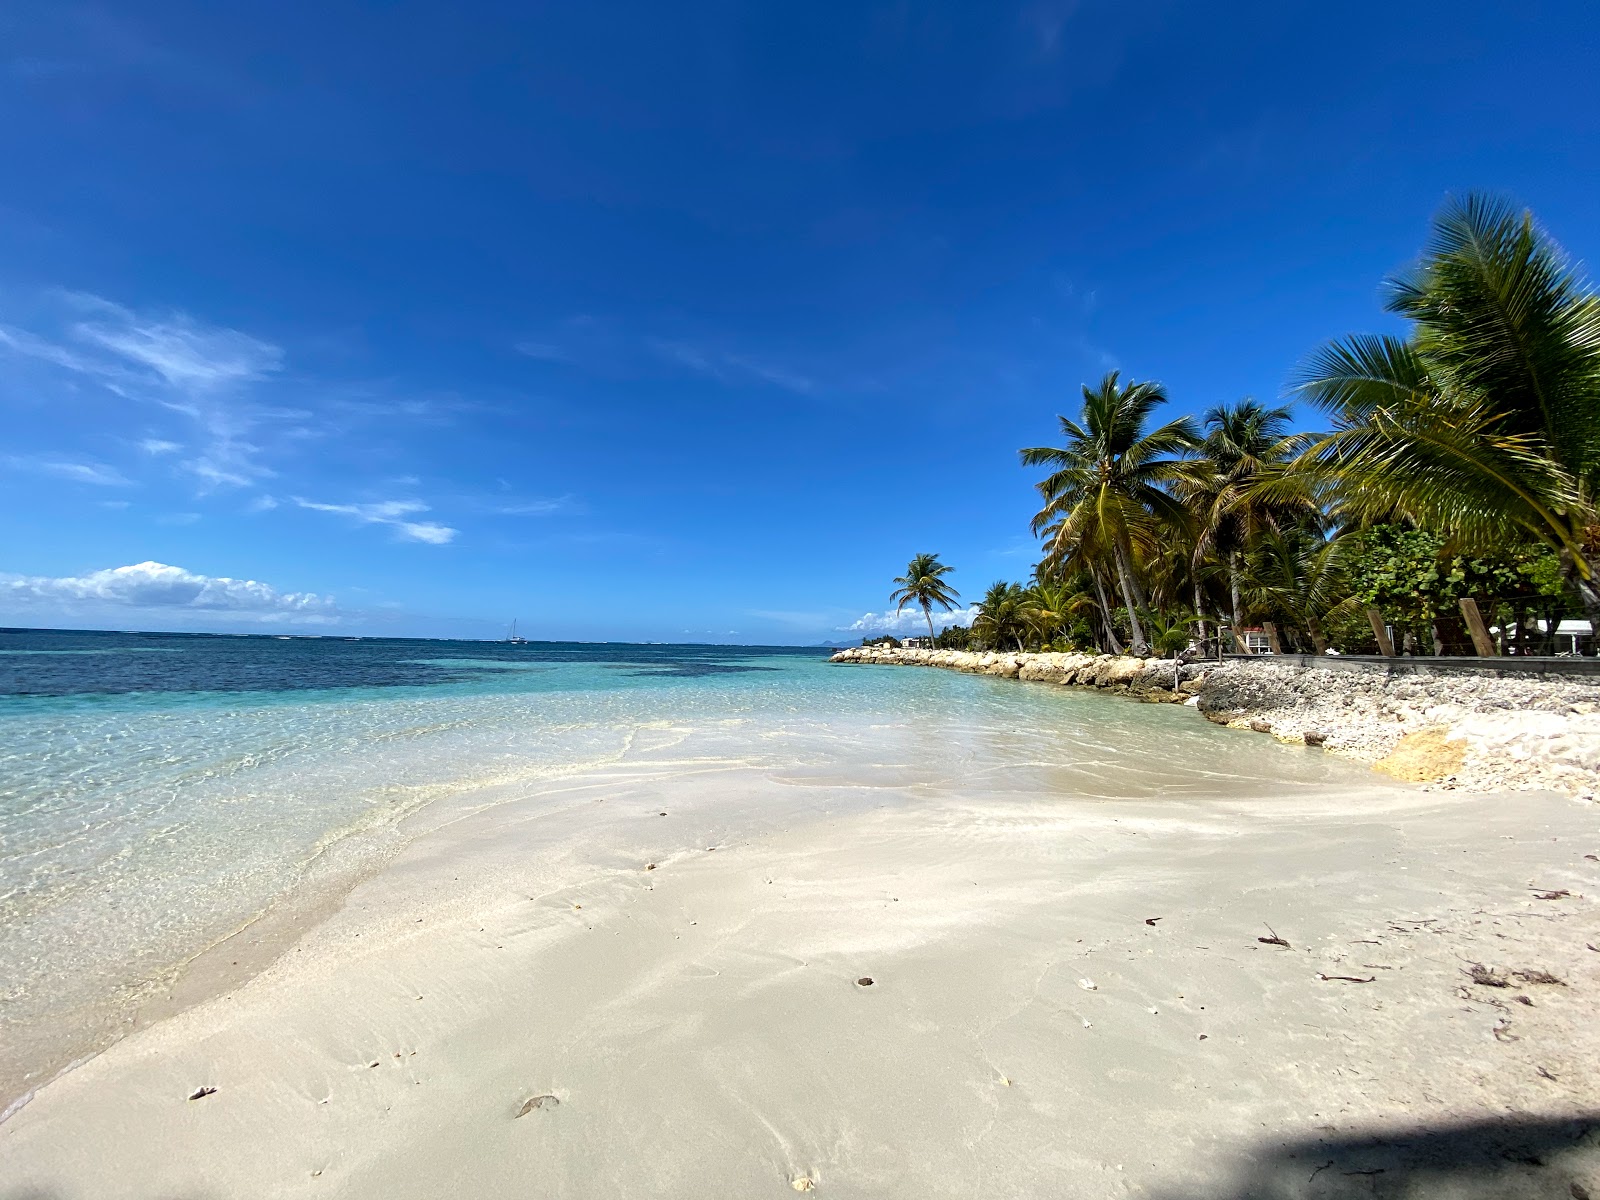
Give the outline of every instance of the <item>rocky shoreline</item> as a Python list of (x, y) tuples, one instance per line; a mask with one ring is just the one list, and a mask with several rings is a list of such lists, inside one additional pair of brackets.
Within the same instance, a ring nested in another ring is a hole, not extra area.
[(1332, 670), (1273, 661), (1183, 664), (1110, 655), (987, 652), (860, 647), (837, 651), (830, 661), (844, 664), (928, 666), (1064, 686), (1091, 687), (1148, 701), (1187, 704), (1215, 723), (1312, 746), (1366, 763), (1397, 778), (1436, 787), (1480, 790), (1549, 789), (1592, 799), (1600, 786), (1600, 678), (1532, 679), (1493, 674), (1389, 675), (1381, 671)]

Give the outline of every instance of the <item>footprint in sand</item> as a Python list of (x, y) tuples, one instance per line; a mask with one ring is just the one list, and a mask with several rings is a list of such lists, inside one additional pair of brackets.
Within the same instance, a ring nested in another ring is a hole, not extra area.
[(515, 1114), (516, 1118), (520, 1118), (537, 1109), (552, 1109), (560, 1105), (560, 1101), (555, 1095), (545, 1094), (533, 1097), (524, 1102), (519, 1111)]

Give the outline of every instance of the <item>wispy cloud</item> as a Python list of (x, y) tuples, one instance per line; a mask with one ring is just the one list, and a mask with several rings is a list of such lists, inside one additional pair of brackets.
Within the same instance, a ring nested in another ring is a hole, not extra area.
[(470, 511), (500, 516), (542, 517), (581, 511), (582, 506), (577, 497), (570, 494), (550, 497), (525, 497), (512, 494), (469, 495), (458, 498), (456, 504)]
[(1062, 48), (1064, 31), (1078, 5), (1076, 0), (1032, 0), (1023, 6), (1019, 15), (1022, 26), (1032, 39), (1035, 50), (1041, 57), (1055, 57)]
[(546, 516), (569, 510), (571, 506), (570, 498), (557, 498), (505, 504), (494, 507), (492, 511), (497, 515), (518, 516)]
[[(880, 633), (916, 633), (919, 629), (926, 633), (927, 622), (920, 608), (910, 607), (898, 612), (874, 613), (870, 611), (848, 626), (840, 627), (841, 632)], [(932, 619), (935, 630), (954, 624), (970, 625), (980, 611), (977, 605), (972, 605), (967, 608), (945, 613), (934, 612)]]
[(597, 374), (628, 377), (660, 371), (662, 365), (710, 378), (726, 386), (757, 384), (775, 387), (798, 394), (809, 394), (817, 390), (815, 381), (803, 373), (743, 349), (731, 349), (714, 337), (666, 337), (623, 328), (611, 322), (585, 314), (566, 320), (544, 335), (523, 339), (513, 347), (524, 356), (543, 362), (563, 364)]
[(6, 465), (13, 469), (95, 486), (131, 486), (133, 482), (115, 468), (101, 463), (90, 461), (77, 461), (46, 456), (22, 456), (15, 455), (4, 458)]
[[(157, 315), (136, 312), (97, 296), (79, 293), (55, 293), (54, 298), (63, 312), (54, 338), (11, 327), (0, 327), (0, 349), (36, 359), (94, 380), (119, 395), (182, 414), (195, 424), (198, 446), (194, 455), (180, 460), (180, 466), (209, 489), (246, 486), (274, 473), (260, 461), (252, 433), (263, 423), (289, 415), (254, 403), (247, 390), (282, 369), (283, 352), (276, 346), (236, 330), (206, 324), (180, 312)], [(168, 439), (148, 437), (140, 445), (146, 454), (174, 454), (184, 447)]]
[(38, 359), (68, 370), (85, 374), (97, 374), (102, 373), (93, 361), (61, 345), (14, 326), (0, 325), (0, 346), (14, 354)]
[(517, 352), (527, 357), (543, 361), (564, 362), (571, 361), (570, 355), (560, 347), (551, 343), (531, 340), (526, 340), (516, 343), (515, 348)]
[(181, 610), (229, 614), (258, 620), (329, 623), (338, 619), (333, 599), (310, 593), (285, 593), (259, 581), (210, 576), (152, 561), (141, 563), (95, 571), (79, 576), (56, 577), (0, 575), (0, 602), (25, 605), (85, 604), (102, 607)]
[(206, 326), (181, 313), (164, 318), (145, 317), (98, 297), (79, 294), (70, 297), (86, 314), (74, 328), (83, 341), (103, 347), (131, 363), (155, 373), (176, 391), (186, 395), (211, 394), (266, 377), (281, 367), (282, 353), (279, 348), (233, 329)]
[(800, 374), (741, 355), (679, 341), (651, 338), (645, 343), (658, 357), (725, 384), (731, 384), (752, 380), (800, 394), (810, 394), (814, 389), (814, 382)]
[(395, 500), (360, 503), (336, 504), (313, 501), (296, 496), (293, 500), (300, 508), (350, 517), (362, 524), (375, 524), (393, 527), (401, 538), (436, 545), (448, 544), (457, 536), (458, 530), (438, 523), (411, 521), (409, 517), (430, 511), (430, 506), (420, 501), (406, 500)]
[(797, 630), (819, 630), (827, 627), (831, 621), (839, 619), (837, 612), (781, 610), (749, 610), (746, 615), (761, 621)]

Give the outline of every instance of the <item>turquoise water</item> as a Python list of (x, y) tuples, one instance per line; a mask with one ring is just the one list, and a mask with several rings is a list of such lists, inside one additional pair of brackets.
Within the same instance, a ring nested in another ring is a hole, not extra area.
[(936, 777), (1071, 796), (1207, 795), (1242, 787), (1324, 785), (1331, 776), (1320, 755), (1271, 754), (1184, 711), (1082, 692), (928, 670), (860, 668), (828, 664), (825, 650), (265, 638), (0, 631), (0, 1004), (6, 1021), (29, 1026), (109, 1011), (292, 891), (330, 850), (393, 849), (401, 820), (444, 798), (480, 793), (486, 803), (514, 800), (542, 781), (693, 743), (693, 753), (773, 773), (816, 774), (877, 787)]

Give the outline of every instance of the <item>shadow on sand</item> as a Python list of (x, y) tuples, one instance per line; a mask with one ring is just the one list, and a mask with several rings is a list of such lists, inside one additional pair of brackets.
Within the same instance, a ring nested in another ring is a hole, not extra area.
[[(1204, 1179), (1189, 1186), (1142, 1194), (1154, 1200), (1600, 1200), (1600, 1110), (1571, 1118), (1505, 1118), (1427, 1127), (1392, 1127), (1357, 1135), (1315, 1137), (1284, 1143), (1248, 1156), (1234, 1179)], [(77, 1200), (81, 1198), (25, 1186), (18, 1192), (0, 1186), (0, 1200)], [(161, 1200), (197, 1200), (190, 1194), (142, 1193), (135, 1184), (121, 1194)]]
[(1384, 1200), (1600, 1200), (1600, 1110), (1571, 1118), (1504, 1118), (1436, 1126), (1379, 1128), (1359, 1135), (1331, 1135), (1293, 1141), (1249, 1155), (1235, 1180), (1161, 1192), (1159, 1200)]

